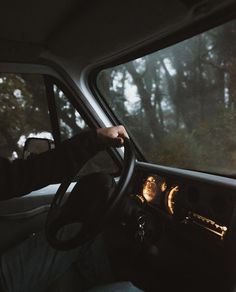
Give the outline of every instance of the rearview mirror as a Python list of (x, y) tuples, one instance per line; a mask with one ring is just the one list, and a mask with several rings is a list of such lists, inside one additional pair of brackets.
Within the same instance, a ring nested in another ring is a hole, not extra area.
[(35, 154), (40, 154), (40, 153), (48, 151), (54, 148), (54, 141), (49, 139), (43, 138), (35, 138), (31, 137), (26, 140), (23, 151), (23, 159), (26, 159)]

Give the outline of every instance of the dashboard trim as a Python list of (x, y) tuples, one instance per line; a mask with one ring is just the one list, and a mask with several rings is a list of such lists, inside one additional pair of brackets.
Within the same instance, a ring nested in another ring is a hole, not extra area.
[(179, 179), (189, 180), (193, 180), (196, 182), (207, 183), (207, 184), (211, 183), (212, 184), (216, 187), (216, 186), (221, 187), (226, 187), (231, 189), (236, 190), (236, 179), (205, 173), (194, 171), (176, 168), (172, 167), (162, 166), (160, 165), (137, 161), (136, 163), (136, 167), (138, 170), (142, 170), (150, 172), (154, 172), (161, 176), (169, 176), (176, 177)]

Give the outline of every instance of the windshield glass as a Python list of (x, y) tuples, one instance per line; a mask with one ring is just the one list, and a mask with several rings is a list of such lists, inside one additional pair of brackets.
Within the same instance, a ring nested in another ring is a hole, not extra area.
[(97, 87), (121, 122), (128, 130), (149, 162), (170, 166), (223, 174), (224, 175), (234, 175), (236, 171), (236, 29), (236, 20), (232, 21), (157, 52), (118, 66), (101, 71), (97, 78)]

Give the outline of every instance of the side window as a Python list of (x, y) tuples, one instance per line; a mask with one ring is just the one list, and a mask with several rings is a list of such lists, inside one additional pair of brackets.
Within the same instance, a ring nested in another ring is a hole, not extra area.
[(47, 101), (46, 98), (46, 92), (43, 77), (37, 74), (8, 74), (0, 73), (0, 98), (1, 102), (0, 107), (0, 155), (9, 159), (20, 158), (22, 157), (22, 151), (26, 138), (33, 136), (37, 136), (52, 139), (52, 132), (49, 118)]
[[(53, 139), (52, 130), (47, 99), (47, 93), (43, 76), (38, 74), (8, 74), (0, 73), (0, 80), (0, 156), (10, 159), (23, 158), (23, 147), (27, 138), (32, 137), (37, 137)], [(88, 125), (71, 103), (63, 91), (58, 86), (54, 85), (53, 88), (60, 132), (62, 141), (68, 139), (84, 130), (89, 129)], [(97, 172), (102, 170), (107, 172), (114, 173), (118, 171), (117, 166), (106, 151), (99, 153), (87, 163), (80, 173), (82, 175), (93, 172)]]

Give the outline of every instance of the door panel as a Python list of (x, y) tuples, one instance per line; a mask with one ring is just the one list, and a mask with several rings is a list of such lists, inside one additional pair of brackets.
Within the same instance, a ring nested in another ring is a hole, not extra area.
[(23, 240), (35, 233), (41, 230), (43, 230), (46, 217), (48, 211), (50, 206), (50, 203), (54, 195), (58, 185), (53, 185), (31, 193), (30, 194), (20, 198), (16, 198), (5, 201), (0, 202), (0, 228), (1, 232), (4, 236), (1, 237), (0, 246), (0, 250), (2, 251), (6, 250), (19, 243)]

